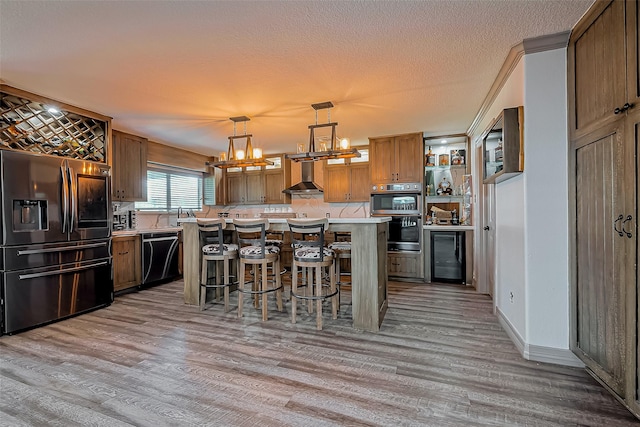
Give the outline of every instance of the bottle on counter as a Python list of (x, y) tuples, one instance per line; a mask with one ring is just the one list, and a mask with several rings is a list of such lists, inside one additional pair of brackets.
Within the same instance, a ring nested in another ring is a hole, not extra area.
[(451, 224), (454, 225), (459, 225), (459, 219), (457, 214), (457, 210), (455, 209), (453, 209), (451, 219)]

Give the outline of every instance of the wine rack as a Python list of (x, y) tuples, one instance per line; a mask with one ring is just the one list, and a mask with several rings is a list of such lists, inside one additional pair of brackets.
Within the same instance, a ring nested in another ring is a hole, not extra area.
[(101, 162), (106, 162), (107, 128), (107, 123), (103, 121), (60, 109), (53, 109), (53, 101), (51, 106), (44, 102), (33, 101), (21, 96), (0, 92), (0, 144), (5, 148)]

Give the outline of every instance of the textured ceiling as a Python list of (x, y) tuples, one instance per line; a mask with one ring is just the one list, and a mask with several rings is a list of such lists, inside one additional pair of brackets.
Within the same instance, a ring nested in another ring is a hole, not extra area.
[[(115, 128), (211, 156), (225, 150), (234, 125), (227, 118), (242, 115), (251, 117), (247, 130), (255, 135), (253, 143), (267, 152), (294, 152), (296, 143), (308, 141), (308, 126), (316, 121), (312, 103), (332, 101), (331, 119), (338, 122), (338, 135), (351, 137), (353, 145), (367, 144), (367, 137), (419, 131), (432, 135), (464, 132), (469, 127), (511, 47), (528, 38), (570, 30), (591, 4), (593, 0), (359, 1), (16, 1), (0, 0), (0, 79), (3, 83), (113, 117)], [(326, 122), (326, 112), (320, 112), (319, 123)]]

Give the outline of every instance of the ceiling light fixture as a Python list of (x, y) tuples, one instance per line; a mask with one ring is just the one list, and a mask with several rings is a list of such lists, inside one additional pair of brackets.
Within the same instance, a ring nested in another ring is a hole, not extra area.
[[(316, 120), (314, 125), (309, 125), (310, 133), (309, 145), (307, 152), (299, 152), (295, 154), (288, 154), (284, 157), (297, 162), (322, 160), (331, 159), (360, 157), (361, 155), (357, 149), (351, 148), (348, 138), (343, 138), (338, 141), (336, 135), (336, 130), (337, 122), (331, 122), (330, 117), (330, 110), (334, 105), (329, 101), (310, 105), (315, 109)], [(315, 143), (315, 128), (331, 127), (330, 145), (327, 147), (325, 142), (320, 142), (320, 150), (316, 152)], [(328, 113), (327, 123), (323, 124), (318, 124), (318, 110), (327, 109)], [(298, 145), (304, 148), (303, 144)]]
[[(273, 165), (273, 162), (262, 158), (262, 150), (258, 148), (253, 149), (251, 141), (252, 134), (247, 134), (246, 127), (246, 122), (250, 121), (250, 118), (246, 116), (241, 116), (237, 117), (231, 117), (230, 120), (234, 122), (233, 129), (233, 136), (228, 136), (229, 142), (227, 153), (221, 151), (218, 162), (206, 162), (207, 166), (217, 167), (223, 169), (237, 167), (260, 166)], [(234, 145), (234, 139), (246, 138), (246, 143), (245, 150), (235, 150)], [(244, 135), (236, 135), (236, 124), (239, 122), (244, 123)]]

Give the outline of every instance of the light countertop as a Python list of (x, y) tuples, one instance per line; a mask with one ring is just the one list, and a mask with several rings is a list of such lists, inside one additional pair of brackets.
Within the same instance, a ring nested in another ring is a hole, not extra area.
[(433, 231), (474, 231), (474, 226), (470, 225), (424, 225), (422, 229)]
[(133, 229), (129, 229), (114, 231), (112, 232), (112, 236), (115, 237), (128, 236), (140, 234), (151, 233), (173, 232), (182, 231), (182, 227), (178, 226), (176, 227), (163, 227), (155, 228)]
[[(389, 216), (381, 216), (383, 217), (351, 218), (328, 218), (329, 224), (358, 224), (356, 223), (370, 224), (390, 222), (392, 218)], [(270, 218), (267, 220), (271, 223), (278, 223), (287, 224), (287, 219), (285, 218)], [(180, 218), (177, 223), (192, 223), (196, 222), (197, 218)], [(232, 223), (234, 218), (225, 218), (227, 223)], [(237, 218), (240, 219), (259, 219), (257, 218)], [(314, 219), (312, 218), (296, 218), (299, 219)]]

